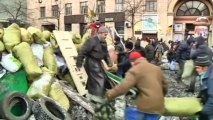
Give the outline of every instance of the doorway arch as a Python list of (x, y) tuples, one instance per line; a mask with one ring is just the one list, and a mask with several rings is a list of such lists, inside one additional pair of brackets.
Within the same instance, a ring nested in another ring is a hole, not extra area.
[[(204, 16), (208, 18), (211, 24), (212, 22), (212, 2), (208, 0), (203, 1), (201, 0), (176, 0), (172, 2), (174, 3), (170, 3), (169, 8), (168, 6), (168, 11), (171, 11), (172, 9), (173, 21), (173, 40), (184, 40), (190, 35), (194, 34), (195, 27), (193, 23), (195, 22), (196, 18), (200, 16)], [(209, 35), (209, 39), (211, 42), (212, 36), (212, 32), (210, 32)], [(212, 26), (212, 25), (213, 24), (209, 25)], [(173, 9), (172, 7), (173, 5)]]

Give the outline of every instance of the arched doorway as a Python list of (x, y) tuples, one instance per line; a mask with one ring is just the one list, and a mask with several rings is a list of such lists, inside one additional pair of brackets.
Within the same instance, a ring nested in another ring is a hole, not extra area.
[[(177, 1), (173, 8), (174, 14), (174, 27), (173, 36), (173, 40), (185, 40), (188, 36), (192, 34), (193, 36), (195, 27), (193, 24), (195, 22), (196, 18), (200, 16), (204, 16), (208, 18), (212, 24), (212, 15), (211, 17), (212, 9), (212, 4), (211, 2), (207, 0), (203, 1), (199, 0), (180, 0), (178, 1)], [(212, 35), (212, 33), (210, 33), (209, 38), (210, 40)]]

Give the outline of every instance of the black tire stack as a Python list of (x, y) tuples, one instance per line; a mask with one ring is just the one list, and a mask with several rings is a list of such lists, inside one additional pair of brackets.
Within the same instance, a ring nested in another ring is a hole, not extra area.
[(42, 97), (44, 98), (40, 98), (38, 101), (37, 100), (34, 104), (32, 109), (33, 113), (35, 116), (36, 120), (71, 120), (71, 117), (70, 116), (65, 109), (64, 109), (60, 106), (54, 101), (51, 99), (47, 97)]
[[(1, 100), (0, 105), (0, 115), (3, 119), (12, 120), (24, 120), (29, 119), (27, 118), (31, 115), (32, 103), (33, 103), (24, 93), (16, 92), (12, 92), (8, 94), (3, 98), (5, 99)], [(19, 110), (21, 110), (19, 114), (16, 114), (12, 113), (12, 111), (15, 107), (19, 107)]]
[[(0, 119), (13, 120), (26, 120), (30, 117), (33, 112), (34, 115), (36, 120), (71, 120), (71, 118), (70, 114), (53, 100), (52, 99), (47, 97), (43, 97), (39, 99), (36, 101), (31, 100), (30, 98), (23, 93), (14, 91), (6, 95), (0, 102)], [(12, 112), (14, 108), (18, 108), (18, 114)]]

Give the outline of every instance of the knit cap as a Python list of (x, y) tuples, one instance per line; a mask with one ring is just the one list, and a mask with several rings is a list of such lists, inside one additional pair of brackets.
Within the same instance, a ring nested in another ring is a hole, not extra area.
[(135, 52), (131, 52), (129, 56), (130, 61), (133, 61), (137, 59), (142, 57), (142, 56), (139, 52), (133, 51)]
[(127, 48), (131, 50), (132, 48), (133, 50), (133, 43), (131, 42), (126, 42), (125, 44), (125, 48)]
[(103, 26), (99, 28), (98, 33), (108, 33), (108, 29), (105, 27)]
[(208, 55), (200, 55), (199, 57), (198, 55), (194, 61), (195, 66), (208, 66), (212, 63), (211, 62)]

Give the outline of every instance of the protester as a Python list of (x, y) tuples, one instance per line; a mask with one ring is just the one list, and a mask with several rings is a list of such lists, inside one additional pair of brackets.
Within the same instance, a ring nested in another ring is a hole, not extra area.
[(200, 97), (203, 104), (204, 104), (204, 108), (199, 113), (199, 120), (213, 120), (213, 86), (213, 67), (210, 60), (208, 55), (203, 54), (203, 55), (198, 55), (194, 61), (195, 66), (196, 70), (198, 73), (200, 77), (200, 92), (198, 97)]
[(164, 52), (164, 50), (161, 40), (157, 45), (155, 49), (155, 55), (156, 63), (160, 62), (163, 54)]
[(130, 88), (134, 87), (138, 88), (138, 92), (136, 100), (136, 105), (138, 110), (145, 113), (158, 114), (162, 114), (164, 111), (164, 97), (167, 91), (167, 83), (166, 81), (163, 73), (159, 67), (155, 65), (150, 63), (143, 57), (141, 55), (139, 52), (131, 52), (129, 56), (132, 66), (128, 72), (127, 72), (123, 82), (107, 92), (106, 97), (110, 100), (114, 99), (115, 98), (128, 92)]
[(118, 72), (120, 73), (116, 74), (120, 77), (125, 77), (125, 73), (130, 69), (131, 65), (130, 61), (129, 60), (129, 55), (134, 49), (133, 43), (131, 42), (126, 42), (125, 45), (125, 55), (121, 62), (119, 62), (117, 66), (118, 66), (118, 69), (122, 70)]
[(176, 55), (176, 59), (179, 64), (179, 70), (177, 78), (176, 77), (177, 82), (182, 82), (182, 76), (184, 68), (184, 65), (187, 59), (188, 61), (190, 58), (190, 56), (191, 44), (194, 39), (194, 38), (191, 37), (189, 38), (185, 41), (182, 41), (181, 44), (180, 42), (178, 47), (177, 50)]
[(145, 48), (141, 46), (141, 40), (139, 39), (137, 39), (136, 43), (135, 41), (134, 51), (136, 51), (140, 52), (142, 56), (146, 58), (146, 55)]
[(146, 55), (146, 59), (150, 62), (153, 62), (154, 59), (155, 49), (152, 44), (152, 42), (148, 37), (146, 40), (148, 43), (145, 48)]
[(98, 31), (98, 35), (87, 40), (82, 47), (77, 57), (77, 62), (76, 64), (78, 68), (81, 68), (83, 66), (84, 60), (85, 58), (85, 69), (88, 76), (88, 79), (86, 87), (87, 87), (89, 94), (91, 94), (91, 99), (96, 102), (100, 102), (103, 101), (98, 98), (102, 98), (105, 93), (105, 87), (106, 79), (104, 71), (102, 67), (102, 63), (101, 60), (105, 60), (108, 65), (109, 66), (113, 65), (112, 64), (110, 60), (109, 54), (107, 48), (107, 44), (105, 40), (108, 34), (108, 31), (106, 27), (100, 27)]

